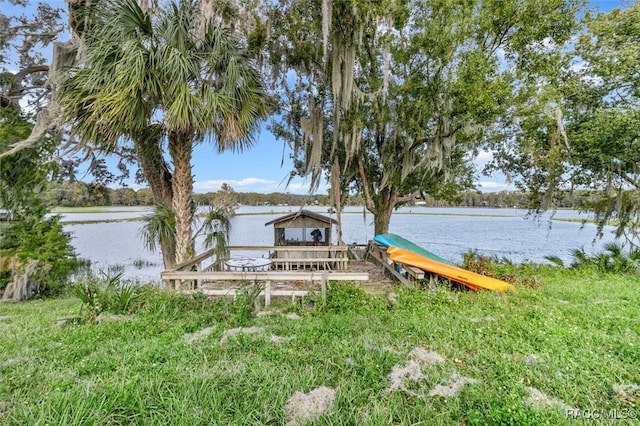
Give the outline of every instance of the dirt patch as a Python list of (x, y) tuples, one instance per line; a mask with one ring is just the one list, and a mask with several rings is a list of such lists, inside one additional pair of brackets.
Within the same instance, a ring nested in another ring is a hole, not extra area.
[(5, 369), (21, 363), (29, 362), (30, 360), (29, 358), (21, 357), (19, 358), (12, 358), (8, 359), (1, 364), (0, 363), (0, 368)]
[(429, 392), (427, 396), (432, 396), (453, 397), (459, 394), (463, 388), (467, 384), (474, 384), (478, 383), (478, 380), (458, 375), (457, 373), (452, 373), (448, 380), (445, 384), (438, 385)]
[(236, 328), (225, 331), (222, 336), (219, 342), (221, 344), (226, 344), (229, 338), (233, 338), (240, 334), (252, 334), (265, 335), (265, 329), (261, 327), (246, 327), (244, 328)]
[(387, 302), (391, 305), (395, 306), (399, 305), (399, 296), (397, 293), (393, 292), (389, 292), (386, 297), (387, 297)]
[(202, 339), (206, 337), (215, 331), (216, 327), (212, 326), (198, 331), (193, 333), (183, 335), (183, 339), (186, 344), (192, 344), (198, 340)]
[(209, 380), (220, 380), (220, 378), (234, 378), (247, 372), (250, 368), (246, 360), (240, 359), (227, 360), (223, 359), (219, 360), (209, 368), (202, 370), (200, 376)]
[(630, 384), (616, 384), (611, 388), (615, 393), (617, 398), (623, 402), (633, 407), (640, 405), (640, 385)]
[(394, 366), (391, 372), (387, 377), (390, 382), (389, 391), (400, 390), (411, 395), (417, 395), (407, 388), (405, 384), (409, 382), (415, 383), (424, 379), (424, 375), (422, 371), (422, 367), (429, 367), (438, 363), (445, 362), (445, 358), (436, 352), (428, 350), (422, 347), (415, 347), (409, 354), (410, 359), (404, 366), (398, 365)]
[(430, 366), (439, 363), (445, 362), (445, 358), (436, 352), (435, 351), (431, 351), (421, 347), (415, 347), (409, 354), (410, 358), (415, 361), (419, 364), (423, 366)]
[(291, 313), (285, 314), (278, 311), (272, 311), (268, 310), (266, 311), (261, 311), (256, 314), (256, 317), (260, 318), (270, 316), (274, 316), (279, 315), (285, 317), (286, 319), (293, 320), (298, 320), (302, 318), (299, 315), (295, 313)]
[(396, 355), (400, 355), (403, 353), (393, 348), (388, 346), (384, 347), (380, 347), (372, 345), (368, 343), (365, 343), (364, 346), (365, 349), (380, 352), (388, 352)]
[(404, 366), (400, 366), (398, 365), (394, 366), (391, 372), (387, 377), (390, 382), (390, 385), (388, 389), (389, 393), (395, 390), (400, 390), (412, 395), (416, 394), (405, 387), (405, 382), (413, 382), (415, 383), (424, 379), (421, 366), (415, 361), (411, 360)]
[(541, 409), (552, 408), (556, 408), (566, 412), (569, 410), (573, 410), (576, 411), (576, 409), (571, 407), (560, 400), (549, 396), (537, 389), (532, 387), (526, 387), (526, 388), (530, 395), (528, 399), (525, 402), (525, 404)]
[[(220, 344), (226, 344), (230, 338), (233, 338), (240, 334), (255, 334), (263, 337), (266, 333), (265, 329), (262, 327), (249, 327), (245, 328), (236, 328), (225, 331), (219, 341)], [(288, 337), (278, 336), (271, 333), (269, 340), (274, 343), (279, 343), (291, 340), (293, 337)]]
[(363, 260), (349, 260), (349, 272), (365, 272), (369, 274), (369, 281), (362, 283), (362, 288), (369, 293), (376, 294), (384, 294), (396, 288), (397, 282), (386, 275), (384, 268), (378, 264)]
[(305, 424), (307, 422), (316, 420), (332, 407), (336, 397), (336, 393), (334, 389), (322, 386), (306, 394), (301, 392), (297, 392), (286, 402), (285, 410), (289, 419), (286, 426), (296, 426)]
[(291, 320), (300, 320), (301, 318), (298, 314), (294, 313), (290, 313), (290, 314), (285, 315), (285, 318)]
[(90, 380), (83, 379), (83, 378), (76, 377), (72, 380), (76, 383), (82, 386), (87, 389), (92, 389), (96, 387), (96, 383)]
[(542, 359), (539, 355), (533, 354), (531, 354), (524, 357), (524, 361), (527, 366), (531, 367), (535, 367), (541, 364), (542, 360)]
[(279, 343), (291, 340), (293, 338), (291, 337), (287, 337), (279, 336), (272, 334), (271, 333), (270, 340), (271, 342), (275, 343)]

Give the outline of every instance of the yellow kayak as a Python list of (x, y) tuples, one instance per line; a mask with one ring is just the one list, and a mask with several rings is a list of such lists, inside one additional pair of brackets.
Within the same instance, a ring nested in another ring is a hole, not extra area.
[(395, 262), (414, 267), (424, 270), (460, 283), (473, 290), (478, 290), (482, 289), (500, 291), (504, 291), (515, 288), (512, 284), (490, 277), (486, 276), (463, 269), (456, 266), (446, 264), (433, 260), (404, 249), (398, 247), (390, 246), (387, 250), (391, 260)]

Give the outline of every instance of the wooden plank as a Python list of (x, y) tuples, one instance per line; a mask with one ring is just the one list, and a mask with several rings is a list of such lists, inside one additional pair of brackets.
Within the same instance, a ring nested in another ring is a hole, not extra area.
[(412, 266), (406, 265), (403, 264), (403, 266), (409, 275), (411, 275), (414, 279), (418, 280), (422, 280), (424, 277), (424, 271), (418, 268)]
[(413, 284), (406, 278), (399, 273), (389, 264), (387, 260), (386, 251), (384, 251), (373, 243), (370, 243), (368, 247), (368, 254), (381, 265), (384, 269), (405, 286), (413, 287)]
[[(231, 288), (229, 289), (209, 289), (187, 290), (180, 291), (180, 293), (187, 294), (201, 293), (208, 296), (237, 296), (237, 292), (241, 289)], [(310, 291), (304, 290), (270, 290), (271, 297), (289, 297), (294, 296), (299, 297), (303, 297), (308, 295)], [(263, 290), (257, 295), (265, 297), (265, 291)]]
[(197, 256), (196, 257), (181, 264), (176, 266), (172, 271), (175, 270), (180, 270), (191, 267), (192, 266), (198, 263), (207, 258), (215, 255), (215, 249), (211, 249)]
[(264, 294), (265, 300), (265, 305), (266, 307), (270, 306), (271, 302), (272, 291), (271, 288), (271, 281), (267, 279), (265, 286)]
[(411, 266), (403, 264), (402, 265), (402, 266), (405, 270), (407, 273), (407, 277), (410, 281), (414, 283), (418, 283), (424, 280), (425, 275), (424, 271), (418, 268)]
[(161, 272), (161, 280), (239, 280), (258, 280), (262, 281), (269, 280), (292, 281), (321, 281), (325, 274), (327, 280), (342, 281), (369, 281), (369, 273), (328, 272), (327, 271), (317, 272), (282, 272), (278, 271), (260, 272), (233, 272), (229, 271), (217, 272), (177, 271)]
[[(348, 246), (344, 245), (328, 246), (297, 246), (293, 247), (283, 246), (271, 246), (227, 246), (227, 251), (275, 251), (276, 249), (283, 252), (292, 251), (320, 251), (340, 253), (348, 251)], [(168, 271), (178, 270), (186, 268), (198, 263), (207, 258), (215, 255), (215, 249), (210, 249), (192, 259), (185, 262)]]
[(295, 262), (335, 262), (348, 263), (350, 259), (346, 258), (271, 258), (272, 263)]
[(348, 246), (344, 245), (326, 246), (317, 245), (319, 246), (226, 246), (227, 250), (232, 251), (263, 251), (267, 250), (272, 251), (276, 250), (281, 251), (316, 251), (339, 252), (344, 252), (348, 251)]
[(345, 246), (280, 246), (272, 248), (274, 249), (272, 250), (280, 253), (291, 252), (323, 252), (339, 254), (345, 254), (348, 252), (348, 248)]

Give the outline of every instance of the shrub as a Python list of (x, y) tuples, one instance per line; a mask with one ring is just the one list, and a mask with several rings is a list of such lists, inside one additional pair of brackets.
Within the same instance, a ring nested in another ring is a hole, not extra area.
[(68, 277), (78, 268), (78, 262), (73, 248), (70, 243), (70, 237), (68, 233), (64, 232), (57, 216), (45, 219), (39, 215), (31, 215), (19, 220), (10, 222), (4, 229), (0, 243), (0, 251), (6, 263), (2, 269), (4, 273), (1, 278), (0, 289), (4, 289), (14, 274), (22, 272), (29, 261), (37, 261), (41, 266), (41, 270), (36, 277), (40, 284), (32, 296), (50, 296), (59, 294), (65, 287)]
[(464, 254), (462, 267), (470, 271), (483, 275), (499, 279), (506, 282), (516, 285), (531, 287), (535, 287), (540, 285), (537, 273), (540, 265), (524, 262), (520, 264), (516, 264), (506, 258), (500, 259), (493, 257), (484, 256), (474, 251), (471, 251)]
[(386, 306), (382, 298), (377, 298), (365, 292), (359, 284), (344, 282), (332, 282), (328, 283), (326, 298), (319, 306), (320, 310), (324, 312), (341, 313), (346, 312), (353, 313), (372, 312), (370, 311), (384, 310)]
[(572, 256), (574, 260), (571, 267), (575, 269), (584, 268), (595, 268), (598, 272), (605, 273), (632, 273), (636, 274), (640, 273), (640, 249), (637, 248), (631, 249), (627, 252), (622, 245), (615, 243), (610, 243), (605, 246), (605, 251), (591, 256), (588, 255), (583, 248), (572, 250)]
[(111, 276), (107, 273), (101, 272), (102, 278), (93, 274), (89, 274), (77, 280), (71, 287), (71, 293), (82, 301), (83, 307), (88, 309), (85, 315), (87, 319), (94, 320), (102, 313), (106, 312), (114, 314), (125, 314), (131, 312), (136, 306), (137, 301), (146, 290), (146, 287), (138, 285), (128, 280), (122, 280), (122, 273)]

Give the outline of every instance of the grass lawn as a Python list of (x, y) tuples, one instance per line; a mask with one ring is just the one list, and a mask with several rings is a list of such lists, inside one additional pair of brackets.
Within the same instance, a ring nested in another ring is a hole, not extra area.
[[(209, 300), (151, 293), (134, 313), (120, 318), (55, 325), (58, 318), (78, 314), (81, 304), (75, 299), (37, 301), (21, 304), (0, 304), (0, 424), (37, 424), (280, 425), (289, 422), (291, 405), (286, 402), (297, 392), (307, 393), (323, 386), (336, 392), (328, 410), (310, 423), (322, 425), (433, 425), (470, 424), (557, 425), (574, 423), (578, 409), (583, 417), (601, 417), (594, 424), (608, 423), (602, 416), (616, 415), (622, 418), (615, 424), (634, 424), (640, 398), (640, 277), (628, 275), (600, 275), (586, 271), (562, 271), (546, 268), (540, 271), (541, 286), (507, 293), (398, 290), (395, 302), (382, 295), (367, 295), (346, 285), (334, 285), (325, 303), (315, 307), (281, 304), (281, 310), (298, 314), (290, 319), (282, 313), (255, 317), (247, 309), (248, 303)], [(253, 332), (227, 336), (227, 330), (247, 326)], [(210, 334), (193, 335), (204, 328)]]

